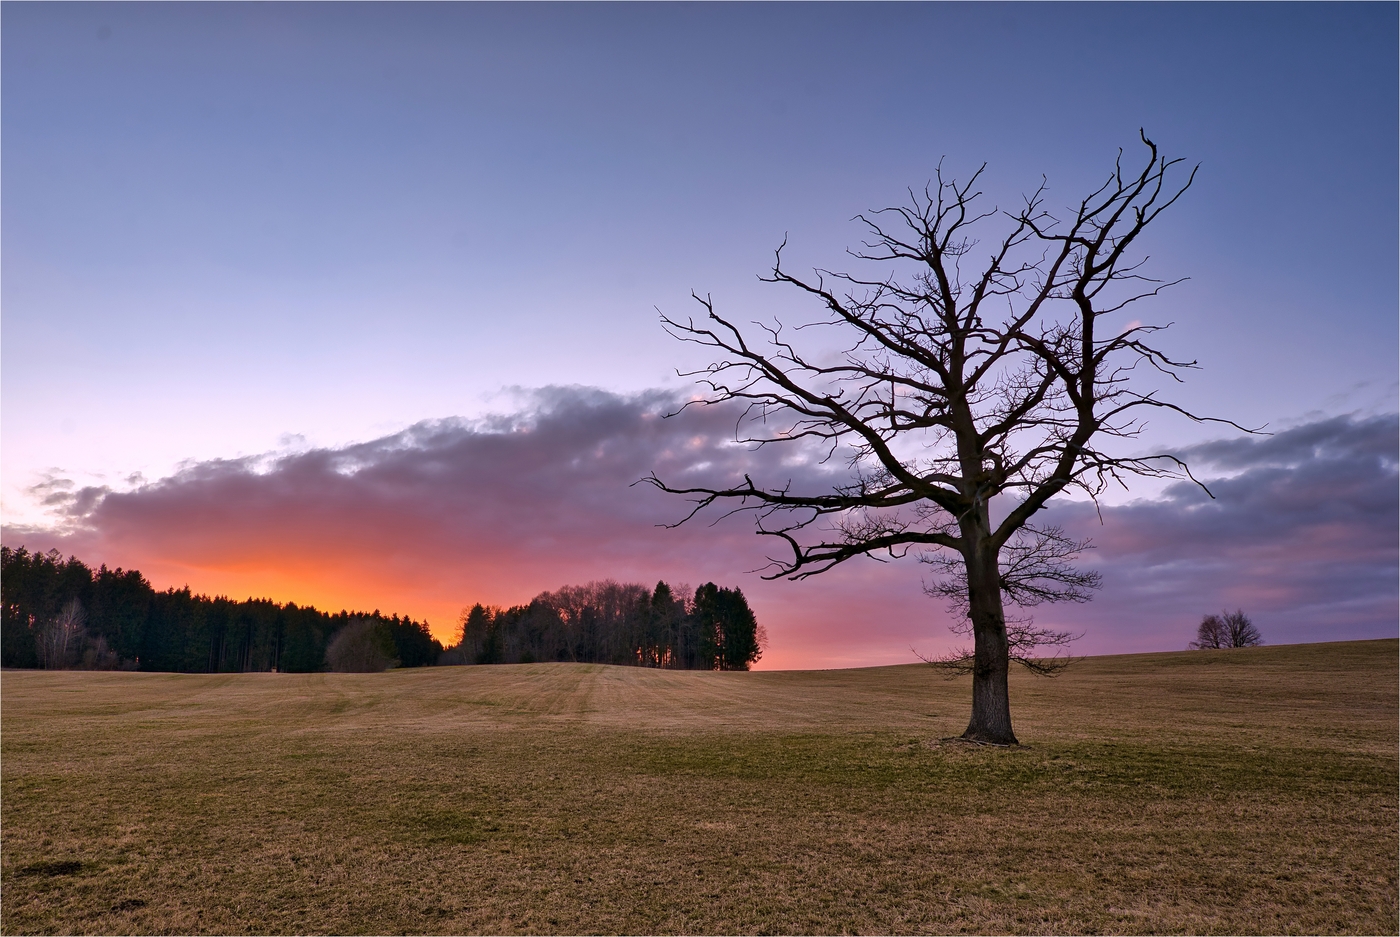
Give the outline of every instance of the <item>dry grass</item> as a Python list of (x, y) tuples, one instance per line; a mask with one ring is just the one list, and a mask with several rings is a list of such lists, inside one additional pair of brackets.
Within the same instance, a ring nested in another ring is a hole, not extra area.
[(962, 730), (968, 709), (966, 680), (946, 682), (924, 666), (804, 673), (678, 673), (573, 665), (449, 668), (369, 674), (199, 676), (116, 673), (6, 672), (3, 677), (2, 920), (4, 932), (569, 932), (1111, 932), (1396, 933), (1397, 925), (1397, 641), (1384, 641), (1089, 659), (1056, 680), (1017, 679), (1012, 692), (1021, 750), (987, 750), (934, 741)]

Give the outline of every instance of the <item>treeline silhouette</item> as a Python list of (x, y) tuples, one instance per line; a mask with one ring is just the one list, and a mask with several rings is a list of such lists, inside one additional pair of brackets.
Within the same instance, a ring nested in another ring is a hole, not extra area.
[(476, 604), (463, 614), (460, 644), (444, 652), (443, 663), (480, 664), (567, 661), (642, 666), (675, 669), (746, 670), (760, 658), (766, 638), (740, 590), (721, 588), (709, 582), (689, 594), (686, 587), (674, 592), (666, 582), (659, 582), (655, 589), (608, 580), (541, 593), (528, 604), (504, 609)]
[(347, 624), (369, 619), (400, 666), (434, 665), (444, 648), (429, 632), (426, 624), (405, 617), (342, 611), (338, 615), (264, 599), (234, 600), (193, 594), (188, 588), (156, 591), (137, 570), (99, 568), (95, 571), (74, 557), (64, 560), (55, 549), (43, 554), (0, 546), (0, 664), (7, 667), (75, 667), (188, 672), (315, 671), (327, 668), (327, 645)]
[(376, 670), (390, 665), (477, 664), (567, 661), (679, 669), (746, 670), (761, 657), (766, 638), (740, 590), (706, 584), (693, 591), (659, 582), (654, 589), (608, 580), (541, 593), (526, 605), (504, 608), (475, 605), (462, 614), (460, 643), (447, 650), (429, 634), (427, 623), (396, 615), (342, 611), (336, 614), (267, 599), (234, 600), (193, 594), (189, 588), (156, 591), (139, 571), (88, 566), (76, 558), (0, 546), (0, 666), (22, 668), (70, 668), (189, 672)]

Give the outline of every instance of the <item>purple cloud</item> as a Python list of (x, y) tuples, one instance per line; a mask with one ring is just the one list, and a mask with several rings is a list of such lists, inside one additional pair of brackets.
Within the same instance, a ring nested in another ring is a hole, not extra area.
[[(659, 526), (685, 515), (686, 503), (634, 482), (653, 470), (669, 481), (727, 482), (745, 474), (815, 490), (831, 486), (845, 468), (801, 449), (755, 451), (734, 443), (735, 412), (721, 407), (694, 407), (666, 420), (682, 401), (661, 390), (627, 397), (574, 386), (535, 391), (520, 412), (478, 421), (429, 421), (375, 441), (339, 448), (195, 464), (171, 477), (127, 491), (65, 488), (58, 479), (43, 492), (63, 521), (57, 529), (6, 528), (5, 543), (70, 552), (94, 562), (140, 568), (159, 586), (188, 584), (200, 591), (266, 595), (325, 606), (377, 607), (427, 617), (445, 639), (460, 607), (473, 601), (510, 604), (561, 585), (608, 577), (645, 583), (714, 581), (742, 586), (772, 637), (767, 666), (843, 666), (911, 661), (910, 646), (932, 654), (953, 643), (942, 604), (922, 596), (920, 565), (860, 560), (804, 583), (763, 582), (753, 573), (773, 546), (743, 518), (700, 518), (674, 530)], [(1085, 560), (1105, 574), (1105, 588), (1091, 604), (1036, 609), (1039, 621), (1086, 633), (1078, 653), (1183, 648), (1202, 613), (1243, 606), (1273, 643), (1393, 635), (1396, 629), (1397, 418), (1322, 420), (1276, 435), (1208, 443), (1182, 453), (1209, 482), (1215, 501), (1192, 485), (1175, 485), (1157, 499), (1104, 509), (1102, 527), (1091, 506), (1066, 502), (1050, 509), (1051, 520), (1099, 545)]]
[(1396, 481), (1400, 434), (1395, 414), (1361, 419), (1334, 416), (1268, 436), (1208, 442), (1179, 452), (1216, 497), (1187, 482), (1170, 486), (1161, 497), (1104, 509), (1102, 526), (1090, 505), (1058, 503), (1047, 514), (1079, 536), (1092, 536), (1097, 547), (1086, 560), (1105, 574), (1104, 592), (1090, 606), (1046, 610), (1040, 617), (1087, 631), (1081, 650), (1183, 648), (1201, 615), (1227, 607), (1244, 609), (1261, 627), (1269, 643), (1396, 636), (1397, 627), (1397, 526), (1400, 520)]

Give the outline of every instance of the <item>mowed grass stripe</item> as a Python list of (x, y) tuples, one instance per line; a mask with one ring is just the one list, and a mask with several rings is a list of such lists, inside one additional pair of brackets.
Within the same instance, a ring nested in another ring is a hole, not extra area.
[(921, 666), (801, 673), (680, 673), (580, 665), (445, 668), (366, 675), (197, 675), (7, 672), (3, 675), (3, 824), (0, 828), (3, 930), (21, 932), (772, 932), (1037, 932), (1394, 933), (1397, 929), (1397, 641), (1087, 659), (1056, 680), (1016, 679), (1011, 692), (1023, 749), (997, 751), (938, 741), (966, 724), (968, 687)]

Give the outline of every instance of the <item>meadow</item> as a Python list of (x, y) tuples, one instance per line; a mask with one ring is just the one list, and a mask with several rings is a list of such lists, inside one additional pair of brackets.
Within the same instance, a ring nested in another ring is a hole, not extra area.
[(1397, 640), (1088, 658), (1053, 680), (1016, 674), (1011, 697), (1021, 748), (992, 749), (951, 742), (968, 720), (968, 678), (947, 680), (925, 665), (819, 672), (684, 672), (569, 664), (425, 668), (373, 674), (179, 674), (6, 671), (0, 679), (0, 923), (5, 933), (676, 933), (913, 932), (1106, 933), (1397, 933), (1397, 822)]

